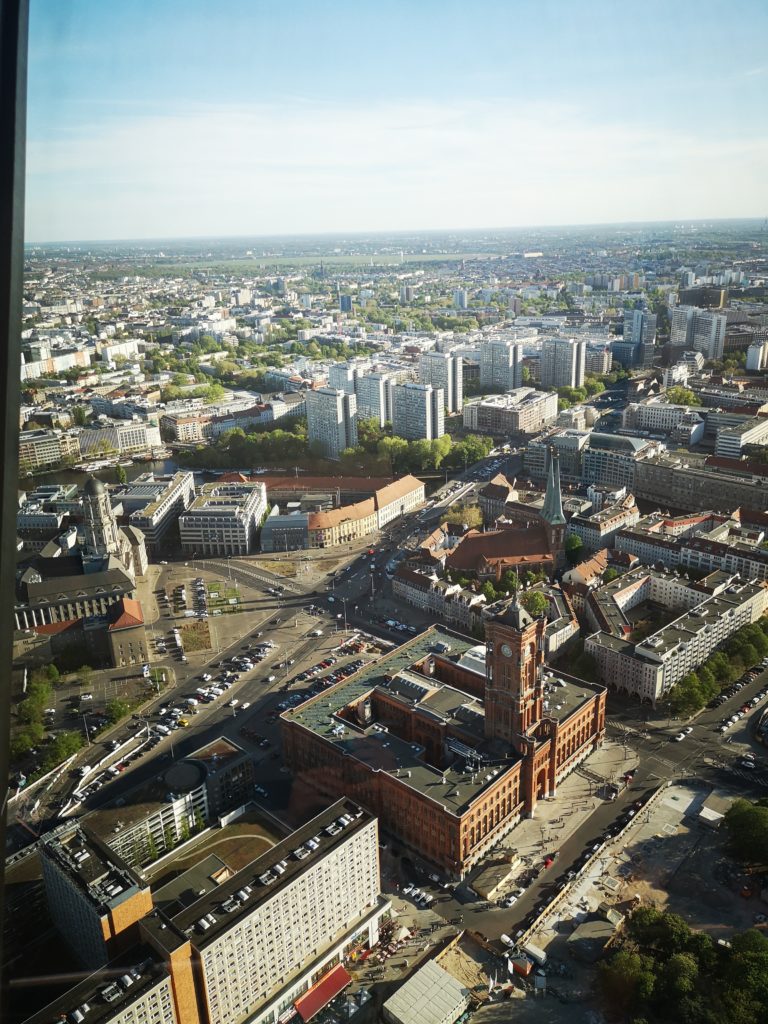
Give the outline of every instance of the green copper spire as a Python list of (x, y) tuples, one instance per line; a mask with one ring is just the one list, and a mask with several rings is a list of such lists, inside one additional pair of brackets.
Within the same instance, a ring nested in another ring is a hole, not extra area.
[(549, 452), (549, 461), (547, 481), (544, 503), (541, 515), (544, 520), (551, 525), (565, 525), (566, 521), (563, 510), (562, 502), (558, 453), (550, 447)]

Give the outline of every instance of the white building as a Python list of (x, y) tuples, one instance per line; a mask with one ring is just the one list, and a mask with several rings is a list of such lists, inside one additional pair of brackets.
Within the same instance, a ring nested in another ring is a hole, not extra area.
[(179, 530), (182, 547), (185, 553), (200, 556), (211, 556), (244, 555), (254, 550), (257, 529), (266, 511), (266, 489), (262, 482), (248, 483), (206, 484), (187, 510), (179, 518)]
[(722, 360), (727, 324), (727, 318), (725, 314), (714, 313), (697, 307), (683, 305), (675, 307), (672, 312), (670, 342), (671, 346), (690, 348), (702, 354), (705, 360)]
[(419, 378), (420, 382), (443, 390), (445, 409), (449, 412), (461, 412), (463, 404), (463, 362), (461, 357), (450, 353), (438, 352), (430, 352), (421, 355), (419, 363)]
[[(673, 573), (645, 568), (633, 571), (592, 592), (585, 601), (585, 611), (590, 624), (599, 630), (587, 638), (584, 650), (596, 660), (600, 679), (608, 685), (635, 695), (654, 704), (688, 673), (697, 669), (716, 648), (742, 626), (757, 620), (768, 608), (768, 589), (761, 583), (743, 582), (725, 572), (717, 571), (698, 583), (690, 583)], [(632, 628), (626, 612), (646, 601), (652, 601), (677, 613), (673, 619), (655, 633), (638, 642), (627, 639)]]
[(381, 427), (392, 418), (392, 391), (393, 381), (390, 375), (383, 373), (368, 373), (357, 378), (355, 386), (357, 401), (357, 414), (360, 419), (374, 418)]
[(444, 394), (441, 388), (436, 389), (428, 384), (407, 383), (395, 386), (392, 390), (392, 412), (393, 434), (410, 440), (426, 439), (431, 440), (444, 435)]
[(154, 424), (137, 421), (116, 421), (111, 423), (106, 423), (96, 428), (83, 428), (78, 434), (81, 453), (86, 457), (95, 454), (115, 452), (122, 454), (150, 452), (152, 448), (161, 446), (161, 437), (159, 427)]
[(198, 952), (205, 1017), (209, 1024), (273, 1023), (294, 1004), (301, 1011), (301, 997), (332, 964), (343, 989), (349, 976), (341, 965), (345, 953), (357, 938), (372, 947), (377, 943), (381, 916), (390, 906), (380, 895), (377, 820), (347, 800), (341, 800), (240, 871), (223, 881), (174, 918), (174, 926), (189, 937)]
[(541, 349), (541, 361), (540, 378), (542, 386), (551, 387), (579, 387), (584, 383), (585, 367), (586, 341), (570, 338), (553, 337), (544, 339)]
[(323, 456), (332, 459), (339, 459), (342, 452), (347, 448), (357, 446), (357, 400), (355, 394), (336, 388), (328, 387), (306, 392), (306, 404), (309, 442), (316, 445)]
[(522, 383), (522, 364), (523, 352), (522, 345), (507, 339), (485, 340), (480, 347), (480, 386), (483, 391), (505, 393), (520, 387)]
[(80, 457), (80, 447), (78, 437), (75, 433), (69, 433), (56, 430), (35, 429), (19, 432), (19, 467), (22, 472), (29, 472), (36, 469), (59, 465), (63, 462), (76, 463)]

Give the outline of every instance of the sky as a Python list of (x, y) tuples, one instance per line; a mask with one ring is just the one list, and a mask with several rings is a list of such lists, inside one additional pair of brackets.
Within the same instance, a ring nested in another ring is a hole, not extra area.
[(646, 0), (641, 4), (563, 0), (216, 0), (30, 0), (26, 218), (27, 242), (470, 228), (749, 217), (768, 215), (768, 5), (764, 0)]

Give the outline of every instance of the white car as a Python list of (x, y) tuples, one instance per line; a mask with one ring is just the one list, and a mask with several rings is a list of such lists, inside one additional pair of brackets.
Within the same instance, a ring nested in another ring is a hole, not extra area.
[(241, 706), (241, 710), (246, 710), (251, 707), (251, 703), (246, 701)]
[(237, 698), (233, 698), (233, 699), (229, 701), (227, 706), (233, 708), (237, 706), (239, 702)]
[(675, 742), (680, 742), (684, 740), (686, 736), (685, 732), (681, 732), (675, 736), (674, 739)]

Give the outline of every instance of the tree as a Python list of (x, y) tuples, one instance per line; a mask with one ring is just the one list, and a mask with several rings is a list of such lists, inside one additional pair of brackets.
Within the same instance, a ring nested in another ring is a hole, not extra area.
[(614, 1013), (626, 1014), (630, 1008), (646, 1001), (652, 996), (655, 982), (651, 962), (638, 953), (622, 950), (614, 955), (609, 962), (600, 965), (599, 986), (603, 996), (609, 1004)]
[(126, 483), (127, 479), (127, 474), (123, 466), (117, 465), (115, 469), (116, 476), (117, 482), (122, 484)]
[(735, 853), (746, 861), (763, 864), (768, 863), (768, 807), (757, 805), (743, 799), (737, 799), (726, 813), (724, 819)]
[(89, 665), (83, 665), (77, 670), (78, 684), (86, 689), (90, 688), (93, 670)]
[(545, 594), (540, 591), (534, 590), (530, 590), (523, 593), (520, 597), (520, 602), (533, 618), (537, 618), (546, 614), (549, 609), (549, 601)]
[(676, 386), (668, 389), (666, 393), (667, 401), (672, 404), (685, 406), (696, 405), (696, 396), (691, 390), (680, 386)]
[(131, 705), (127, 702), (116, 698), (109, 702), (106, 707), (107, 717), (112, 724), (115, 724), (128, 715), (131, 709)]
[(577, 534), (569, 533), (566, 538), (564, 547), (567, 559), (571, 565), (576, 565), (582, 557), (583, 545), (582, 539)]
[(521, 382), (523, 386), (528, 386), (532, 379), (530, 368), (524, 365), (521, 371)]
[(73, 425), (81, 427), (85, 426), (87, 419), (87, 409), (83, 406), (75, 406), (72, 411)]
[(490, 604), (497, 600), (497, 593), (494, 584), (490, 581), (486, 581), (481, 591), (483, 595)]
[(602, 578), (604, 583), (610, 583), (620, 575), (618, 570), (615, 567), (611, 566), (604, 571)]
[(471, 528), (477, 528), (481, 526), (483, 521), (481, 512), (478, 506), (468, 506), (461, 504), (457, 504), (451, 508), (445, 517), (445, 522), (457, 525), (465, 525)]
[(687, 717), (702, 708), (706, 702), (699, 679), (695, 672), (690, 672), (671, 688), (669, 699), (672, 710), (677, 714)]

